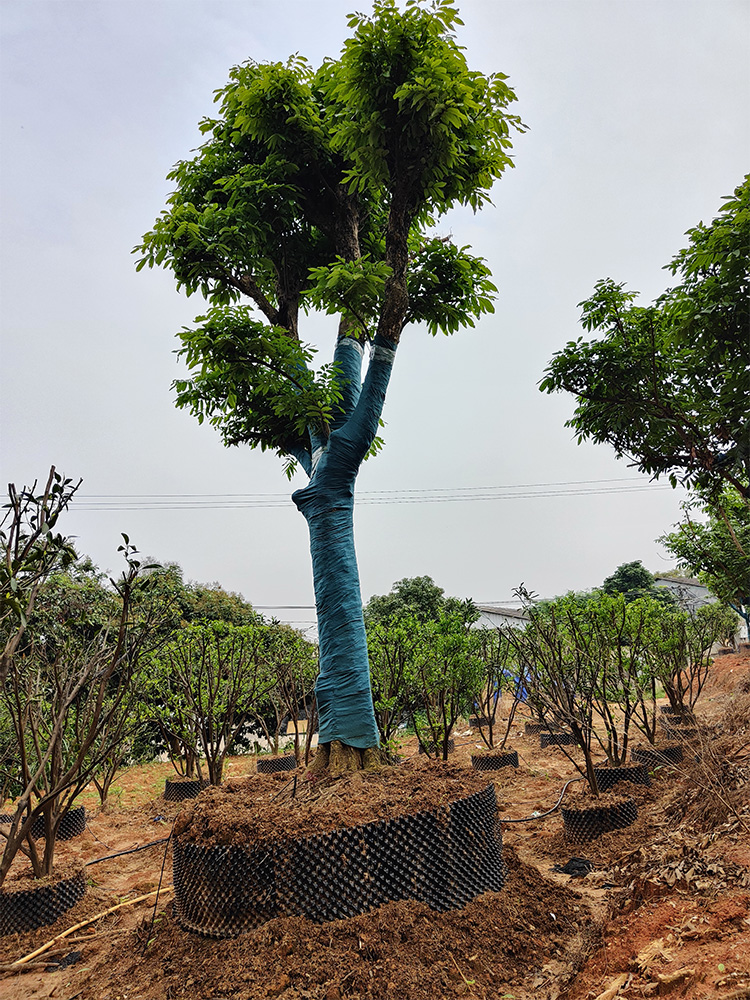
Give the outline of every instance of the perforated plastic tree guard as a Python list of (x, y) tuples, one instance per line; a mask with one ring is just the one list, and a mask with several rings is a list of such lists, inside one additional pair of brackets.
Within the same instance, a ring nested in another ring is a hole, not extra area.
[[(86, 808), (82, 806), (66, 811), (62, 816), (56, 832), (56, 840), (67, 840), (80, 835), (84, 832), (86, 824)], [(31, 834), (34, 839), (44, 836), (44, 816), (38, 815), (32, 825)], [(3, 814), (0, 817), (0, 824), (8, 824), (12, 823), (13, 815)]]
[(85, 872), (82, 870), (73, 876), (53, 884), (15, 892), (0, 891), (0, 936), (12, 933), (21, 933), (51, 924), (83, 898), (86, 886)]
[[(67, 811), (62, 816), (56, 834), (55, 840), (67, 840), (83, 834), (86, 824), (86, 811), (84, 805)], [(37, 838), (44, 836), (44, 818), (40, 815), (33, 823), (31, 831), (32, 837)]]
[(672, 727), (669, 732), (670, 737), (680, 740), (689, 742), (694, 741), (698, 738), (700, 734), (698, 729), (694, 727)]
[(658, 747), (654, 746), (645, 748), (636, 748), (631, 751), (631, 760), (651, 766), (658, 766), (666, 763), (675, 765), (681, 763), (684, 758), (684, 754), (682, 746), (678, 745), (666, 745)]
[(483, 892), (500, 890), (504, 882), (501, 835), (494, 786), (489, 787), (439, 809), (338, 830), (330, 834), (290, 840), (270, 840), (249, 846), (201, 846), (178, 836), (174, 841), (173, 868), (175, 895), (174, 914), (181, 927), (210, 937), (233, 938), (275, 917), (298, 915), (319, 923), (354, 916), (394, 900), (411, 899), (426, 902), (432, 909), (443, 911), (461, 907)]
[(263, 773), (267, 774), (293, 770), (297, 769), (297, 761), (295, 755), (284, 755), (284, 756), (264, 758), (258, 758), (256, 768), (258, 773)]
[(167, 779), (165, 782), (164, 799), (167, 801), (185, 801), (196, 797), (205, 788), (209, 786), (210, 782), (206, 779), (184, 780), (173, 780)]
[(637, 807), (633, 799), (627, 799), (621, 802), (580, 809), (561, 807), (566, 838), (575, 844), (592, 840), (605, 833), (631, 825), (637, 818)]
[(576, 737), (571, 733), (554, 733), (544, 732), (540, 734), (540, 747), (545, 748), (551, 746), (563, 746), (576, 745)]
[(518, 751), (509, 751), (501, 753), (490, 753), (470, 756), (473, 768), (479, 771), (485, 771), (498, 770), (508, 766), (516, 768), (519, 766)]
[(536, 735), (547, 731), (548, 727), (542, 723), (534, 723), (526, 722), (524, 729), (526, 735)]
[(637, 784), (649, 786), (651, 782), (647, 767), (643, 763), (614, 767), (595, 767), (594, 772), (597, 782), (600, 791), (606, 791), (612, 788), (619, 782), (628, 781)]
[(662, 716), (675, 719), (686, 719), (690, 717), (690, 713), (676, 710), (670, 705), (664, 705), (666, 706), (661, 706), (659, 710)]
[[(62, 816), (56, 832), (56, 840), (68, 840), (83, 833), (86, 825), (86, 814), (85, 807), (81, 806), (67, 811)], [(44, 816), (38, 815), (32, 825), (31, 834), (35, 840), (44, 835)], [(10, 824), (13, 818), (11, 814), (1, 814), (0, 819), (0, 824), (5, 823)]]

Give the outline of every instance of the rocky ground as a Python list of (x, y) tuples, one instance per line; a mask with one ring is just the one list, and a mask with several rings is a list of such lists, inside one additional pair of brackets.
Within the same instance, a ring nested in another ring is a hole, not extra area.
[[(650, 788), (630, 785), (624, 790), (638, 802), (637, 822), (586, 844), (571, 844), (565, 837), (559, 810), (546, 817), (502, 825), (507, 879), (501, 892), (483, 894), (462, 909), (437, 914), (421, 903), (397, 902), (356, 918), (316, 924), (297, 917), (277, 917), (235, 940), (212, 940), (183, 931), (171, 916), (171, 846), (162, 842), (135, 853), (107, 856), (167, 838), (179, 813), (183, 829), (187, 810), (161, 797), (170, 766), (157, 764), (130, 770), (117, 781), (108, 810), (97, 813), (93, 794), (85, 800), (90, 816), (85, 834), (58, 847), (60, 864), (89, 863), (86, 897), (53, 926), (0, 939), (0, 997), (9, 1000), (48, 997), (72, 1000), (159, 1000), (193, 996), (210, 1000), (389, 998), (415, 1000), (463, 997), (473, 1000), (608, 1000), (657, 996), (703, 1000), (750, 998), (750, 654), (718, 656), (699, 708), (701, 731), (681, 767), (657, 769)], [(538, 737), (524, 735), (522, 715), (511, 729), (510, 745), (519, 752), (519, 767), (486, 774), (495, 784), (503, 820), (524, 819), (554, 806), (566, 781), (577, 773), (562, 748), (540, 749)], [(366, 781), (345, 796), (329, 794), (343, 822), (361, 822), (361, 806), (369, 794)], [(261, 788), (251, 758), (233, 758), (227, 778), (235, 787)], [(477, 752), (476, 732), (462, 731), (451, 759), (452, 776)], [(402, 748), (411, 768), (433, 767), (420, 759), (411, 740)], [(589, 862), (578, 876), (559, 871), (575, 856)], [(21, 966), (12, 964), (51, 941), (53, 945)], [(476, 775), (468, 772), (467, 791), (475, 788)], [(25, 881), (19, 865), (15, 885)], [(67, 938), (53, 939), (74, 926)]]

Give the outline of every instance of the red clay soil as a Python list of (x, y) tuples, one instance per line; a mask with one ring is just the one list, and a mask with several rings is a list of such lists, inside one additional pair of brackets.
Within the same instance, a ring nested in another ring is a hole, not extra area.
[[(519, 750), (520, 767), (478, 774), (467, 767), (481, 740), (465, 730), (456, 734), (457, 749), (446, 768), (417, 758), (412, 740), (403, 748), (414, 760), (394, 770), (424, 789), (420, 806), (379, 787), (369, 775), (359, 776), (344, 797), (342, 785), (315, 790), (290, 805), (289, 775), (256, 777), (252, 757), (231, 760), (226, 791), (210, 789), (193, 803), (166, 803), (160, 795), (170, 769), (159, 764), (130, 770), (117, 781), (112, 807), (97, 814), (87, 798), (91, 818), (83, 836), (57, 846), (60, 865), (89, 862), (87, 896), (52, 927), (0, 939), (0, 999), (49, 997), (70, 1000), (170, 1000), (181, 997), (230, 1000), (344, 1000), (350, 998), (433, 1000), (461, 996), (478, 1000), (613, 1000), (667, 995), (675, 1000), (750, 999), (750, 693), (750, 654), (717, 657), (698, 710), (700, 733), (680, 767), (656, 769), (651, 787), (618, 785), (617, 794), (635, 797), (640, 812), (634, 825), (580, 845), (566, 842), (559, 810), (530, 821), (502, 824), (508, 878), (502, 892), (484, 894), (460, 910), (440, 914), (417, 902), (398, 902), (352, 919), (315, 924), (300, 918), (276, 918), (237, 940), (219, 942), (183, 931), (171, 917), (171, 857), (163, 843), (91, 866), (92, 860), (166, 837), (179, 814), (181, 831), (208, 829), (218, 801), (242, 802), (243, 783), (256, 797), (283, 788), (272, 808), (305, 829), (315, 811), (351, 825), (364, 821), (366, 799), (374, 800), (376, 817), (443, 804), (453, 794), (495, 782), (502, 819), (525, 819), (554, 807), (564, 783), (578, 773), (562, 748), (540, 749), (538, 737), (523, 736), (523, 716), (513, 726), (509, 748)], [(153, 919), (154, 897), (122, 908), (80, 928), (23, 967), (9, 965), (83, 920), (156, 889), (164, 863), (162, 890)], [(594, 867), (584, 878), (555, 871), (573, 857), (586, 858)], [(229, 810), (253, 825), (253, 811), (243, 805)], [(226, 837), (231, 825), (221, 820), (208, 836)], [(563, 804), (573, 803), (580, 783), (568, 790)], [(446, 785), (437, 792), (436, 770)], [(73, 953), (66, 968), (55, 965)]]

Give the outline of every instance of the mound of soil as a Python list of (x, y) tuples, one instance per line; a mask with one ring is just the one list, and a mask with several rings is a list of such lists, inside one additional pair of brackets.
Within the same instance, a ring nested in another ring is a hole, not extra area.
[(289, 840), (329, 833), (333, 830), (437, 809), (486, 788), (489, 779), (468, 770), (464, 764), (446, 763), (425, 759), (371, 772), (359, 771), (335, 780), (319, 783), (290, 779), (287, 774), (255, 775), (243, 781), (231, 781), (222, 786), (210, 788), (182, 811), (175, 824), (174, 836), (202, 846), (251, 844), (256, 841)]
[(101, 998), (118, 997), (116, 983), (129, 982), (129, 994), (146, 1000), (185, 996), (339, 1000), (344, 997), (385, 998), (392, 1000), (429, 1000), (449, 996), (499, 996), (512, 992), (526, 980), (530, 969), (540, 970), (552, 959), (575, 966), (586, 934), (580, 894), (552, 884), (507, 853), (508, 880), (502, 893), (486, 893), (460, 910), (437, 914), (424, 904), (412, 902), (391, 903), (370, 914), (320, 925), (298, 918), (284, 918), (271, 921), (237, 940), (213, 942), (183, 933), (167, 915), (158, 926), (143, 958), (139, 955), (148, 934), (148, 922), (140, 926), (137, 937), (142, 946), (119, 962), (106, 982), (98, 981)]

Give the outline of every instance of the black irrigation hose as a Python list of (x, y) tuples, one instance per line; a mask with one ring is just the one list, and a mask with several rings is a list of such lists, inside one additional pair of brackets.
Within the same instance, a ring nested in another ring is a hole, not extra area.
[(583, 776), (570, 779), (564, 785), (559, 798), (555, 806), (545, 812), (525, 818), (513, 819), (500, 817), (500, 822), (505, 823), (515, 823), (532, 821), (544, 818), (550, 815), (557, 810), (561, 803), (568, 786), (572, 783), (584, 780)]
[(170, 838), (166, 837), (135, 848), (119, 852), (102, 857), (86, 863), (87, 867), (111, 859), (138, 852), (157, 845), (167, 842)]

